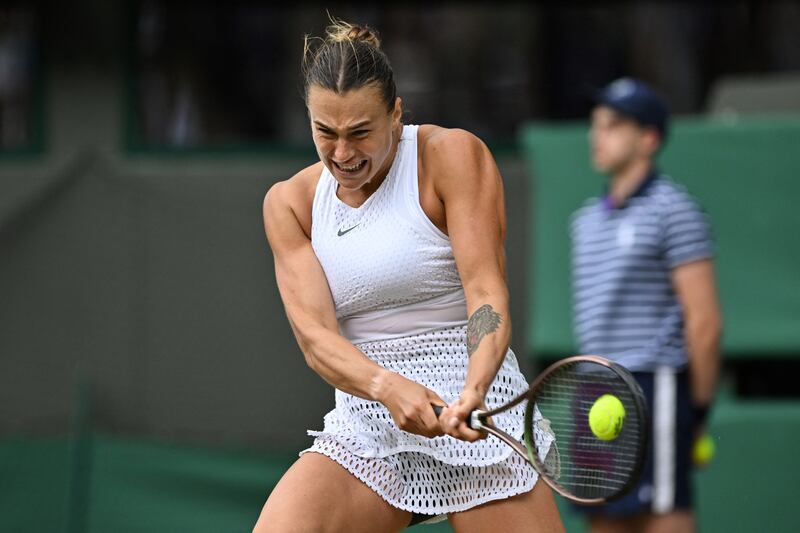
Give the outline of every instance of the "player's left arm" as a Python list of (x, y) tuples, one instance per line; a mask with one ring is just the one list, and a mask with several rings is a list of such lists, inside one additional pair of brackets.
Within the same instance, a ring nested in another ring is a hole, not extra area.
[(493, 157), (484, 143), (471, 133), (456, 129), (439, 131), (427, 144), (423, 155), (426, 159), (425, 170), (432, 176), (436, 195), (443, 202), (447, 230), (466, 297), (468, 321), (467, 328), (467, 348), (470, 360), (466, 380), (459, 400), (443, 413), (443, 429), (453, 436), (468, 440), (479, 438), (482, 434), (468, 428), (465, 423), (468, 413), (482, 406), (485, 396), (505, 357), (511, 339), (511, 321), (509, 313), (509, 295), (507, 287), (504, 242), (506, 229), (504, 195), (502, 179)]
[(706, 410), (712, 404), (720, 367), (720, 342), (722, 330), (722, 318), (719, 305), (712, 259), (702, 259), (677, 266), (671, 270), (672, 282), (683, 310), (685, 339), (688, 352), (692, 400), (695, 407), (700, 413)]

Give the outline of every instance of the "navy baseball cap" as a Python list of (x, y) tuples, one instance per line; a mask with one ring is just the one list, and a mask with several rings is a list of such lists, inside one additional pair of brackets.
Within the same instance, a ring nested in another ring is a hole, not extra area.
[(665, 103), (661, 96), (645, 83), (635, 78), (626, 77), (614, 81), (594, 94), (594, 102), (598, 105), (605, 105), (645, 126), (653, 127), (658, 131), (662, 139), (665, 139), (668, 132), (669, 112)]

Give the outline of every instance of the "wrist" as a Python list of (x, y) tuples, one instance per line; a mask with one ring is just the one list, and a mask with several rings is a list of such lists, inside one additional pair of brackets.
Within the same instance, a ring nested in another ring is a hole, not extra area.
[(373, 375), (370, 380), (369, 391), (370, 399), (379, 402), (383, 404), (393, 387), (393, 378), (398, 375), (384, 368), (379, 368)]
[(465, 385), (462, 391), (460, 396), (463, 398), (476, 398), (482, 402), (485, 398), (487, 390), (487, 388), (479, 385)]

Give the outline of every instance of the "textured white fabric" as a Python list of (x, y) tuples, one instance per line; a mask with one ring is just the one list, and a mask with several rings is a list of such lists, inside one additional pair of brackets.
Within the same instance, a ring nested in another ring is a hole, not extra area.
[[(466, 302), (449, 239), (426, 216), (419, 203), (417, 164), (417, 126), (405, 126), (392, 167), (380, 187), (357, 209), (346, 205), (336, 197), (336, 181), (327, 169), (322, 172), (313, 203), (312, 245), (328, 280), (342, 334), (351, 340), (366, 356), (386, 368), (430, 388), (449, 403), (458, 399), (466, 377), (469, 358), (466, 346)], [(431, 515), (461, 511), (485, 502), (530, 491), (537, 479), (536, 471), (515, 455), (510, 447), (493, 437), (471, 444), (446, 436), (431, 439), (399, 430), (384, 405), (336, 390), (336, 407), (325, 416), (323, 431), (309, 431), (316, 439), (309, 451), (321, 453), (335, 460), (396, 508)], [(487, 408), (501, 406), (528, 388), (510, 349), (486, 397)], [(518, 438), (522, 438), (524, 403), (492, 418), (497, 427)], [(545, 455), (553, 436), (536, 428)]]
[(427, 217), (419, 204), (417, 165), (417, 126), (405, 126), (392, 167), (378, 189), (358, 208), (348, 206), (336, 197), (337, 182), (327, 169), (323, 169), (316, 191), (312, 209), (312, 246), (325, 272), (339, 319), (402, 306), (423, 301), (462, 289), (449, 239)]
[[(417, 513), (432, 514), (456, 512), (487, 501), (503, 498), (531, 490), (538, 476), (531, 466), (520, 467), (510, 447), (493, 437), (472, 444), (446, 436), (431, 439), (399, 430), (385, 406), (336, 390), (336, 408), (325, 416), (323, 431), (308, 431), (318, 438), (309, 450), (323, 453), (341, 464), (394, 506)], [(458, 399), (467, 372), (466, 325), (400, 338), (357, 344), (360, 350), (379, 364), (435, 391), (448, 403)], [(510, 349), (486, 397), (486, 404), (489, 409), (505, 404), (528, 387), (519, 369), (515, 356)], [(493, 417), (493, 421), (499, 428), (522, 440), (525, 402)], [(552, 435), (536, 425), (535, 434), (543, 461), (552, 441)], [(420, 494), (412, 474), (422, 476), (424, 472), (433, 472), (425, 481), (428, 491)], [(469, 486), (453, 483), (454, 479), (475, 479)], [(534, 420), (542, 420), (537, 409)]]
[(537, 480), (536, 472), (521, 458), (516, 454), (499, 463), (482, 467), (455, 467), (435, 460), (423, 453), (413, 452), (398, 453), (381, 459), (363, 458), (351, 453), (346, 446), (331, 438), (319, 436), (311, 448), (305, 451), (324, 454), (343, 466), (393, 506), (403, 510), (422, 514), (439, 515), (463, 511), (490, 501), (506, 498), (532, 490)]

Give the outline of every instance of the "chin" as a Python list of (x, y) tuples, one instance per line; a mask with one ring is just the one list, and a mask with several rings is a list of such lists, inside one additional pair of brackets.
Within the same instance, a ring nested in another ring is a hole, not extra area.
[(366, 177), (343, 177), (338, 175), (334, 175), (339, 185), (346, 189), (352, 190), (356, 190), (361, 188), (365, 185), (372, 181), (372, 176)]

